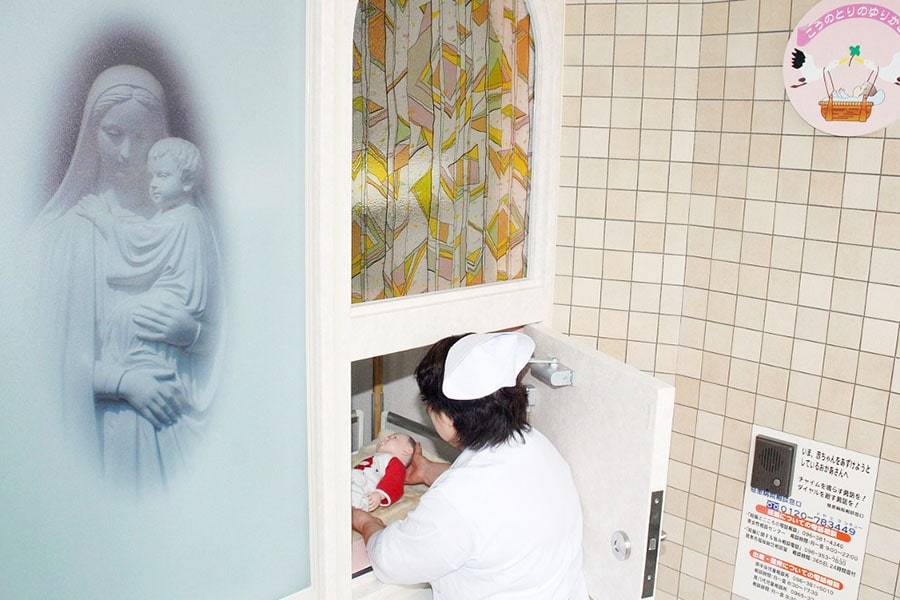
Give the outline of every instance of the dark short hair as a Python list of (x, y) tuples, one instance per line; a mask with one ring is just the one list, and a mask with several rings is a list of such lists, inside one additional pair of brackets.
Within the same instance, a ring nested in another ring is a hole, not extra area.
[(530, 430), (527, 420), (527, 392), (521, 384), (502, 388), (482, 398), (473, 400), (453, 400), (446, 397), (442, 390), (446, 357), (452, 345), (465, 335), (457, 335), (442, 339), (432, 346), (416, 368), (415, 375), (421, 394), (421, 399), (429, 410), (444, 414), (452, 420), (457, 433), (457, 442), (461, 447), (475, 450), (499, 445)]

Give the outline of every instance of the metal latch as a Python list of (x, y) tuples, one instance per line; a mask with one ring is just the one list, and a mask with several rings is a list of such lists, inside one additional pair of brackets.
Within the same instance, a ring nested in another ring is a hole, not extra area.
[(663, 491), (659, 490), (651, 494), (650, 510), (643, 582), (642, 599), (654, 596), (659, 548), (659, 543), (663, 538), (661, 534), (661, 526), (663, 507)]

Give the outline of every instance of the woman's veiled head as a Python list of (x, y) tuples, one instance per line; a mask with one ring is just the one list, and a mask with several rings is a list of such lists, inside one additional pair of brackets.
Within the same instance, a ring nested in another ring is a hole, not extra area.
[(126, 85), (121, 85), (109, 89), (99, 96), (94, 106), (90, 121), (92, 130), (96, 131), (97, 152), (99, 159), (98, 183), (109, 185), (142, 185), (146, 179), (146, 162), (148, 152), (153, 143), (165, 135), (165, 120), (160, 100), (143, 88)]
[[(75, 149), (62, 182), (39, 216), (37, 224), (45, 224), (63, 215), (85, 195), (99, 192), (98, 187), (108, 171), (109, 163), (103, 161), (115, 158), (111, 154), (105, 157), (101, 156), (100, 129), (104, 118), (128, 117), (133, 124), (140, 124), (148, 143), (141, 156), (132, 157), (139, 162), (146, 160), (146, 151), (157, 140), (168, 136), (168, 116), (165, 98), (161, 84), (151, 73), (144, 69), (130, 65), (117, 65), (102, 72), (95, 80), (87, 96)], [(141, 174), (145, 172), (145, 164), (141, 166)]]

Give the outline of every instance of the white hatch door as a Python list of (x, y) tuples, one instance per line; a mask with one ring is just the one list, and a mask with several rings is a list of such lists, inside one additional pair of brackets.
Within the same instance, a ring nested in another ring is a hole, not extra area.
[(536, 342), (535, 359), (557, 358), (560, 363), (574, 372), (574, 386), (550, 387), (534, 377), (534, 365), (523, 381), (535, 387), (536, 404), (531, 411), (531, 423), (553, 441), (570, 465), (580, 494), (585, 520), (585, 571), (589, 593), (594, 600), (635, 600), (654, 596), (674, 400), (673, 387), (604, 354), (583, 346), (540, 325), (531, 325), (524, 329)]

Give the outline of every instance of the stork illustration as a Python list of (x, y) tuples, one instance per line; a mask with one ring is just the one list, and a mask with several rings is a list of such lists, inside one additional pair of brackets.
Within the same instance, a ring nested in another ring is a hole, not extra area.
[(877, 73), (877, 77), (889, 83), (900, 86), (900, 51), (893, 55), (891, 62), (887, 65), (882, 67), (878, 66), (875, 62), (870, 59), (863, 59), (862, 61), (868, 68)]
[(792, 67), (799, 72), (799, 77), (796, 83), (791, 85), (792, 88), (797, 88), (812, 82), (819, 81), (824, 77), (824, 73), (832, 70), (840, 64), (840, 60), (831, 60), (823, 69), (817, 66), (812, 56), (808, 55), (798, 48), (795, 48), (792, 54)]

